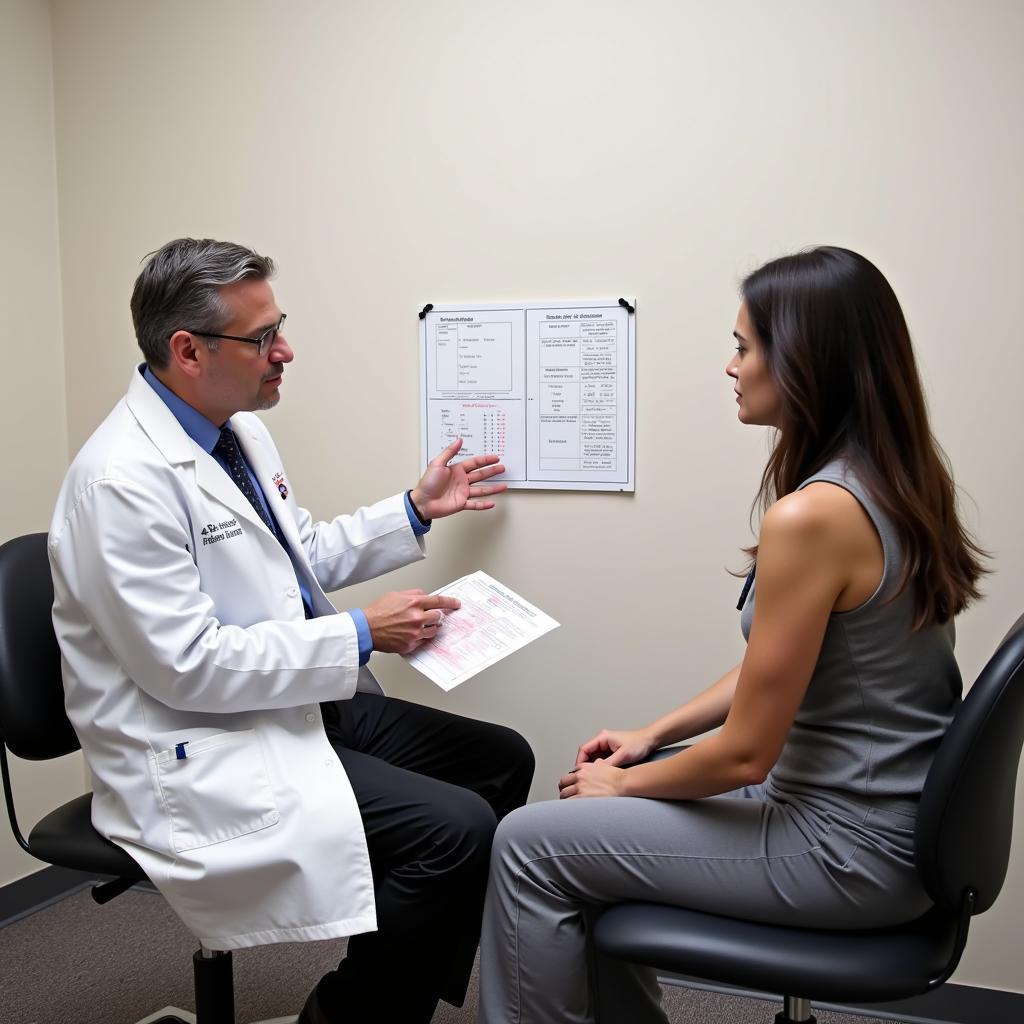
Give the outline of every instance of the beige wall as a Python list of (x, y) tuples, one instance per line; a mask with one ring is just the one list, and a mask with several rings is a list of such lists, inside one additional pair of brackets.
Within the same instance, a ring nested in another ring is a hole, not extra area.
[[(57, 222), (50, 17), (46, 0), (0, 0), (0, 134), (4, 151), (0, 166), (0, 212), (3, 242), (0, 246), (0, 288), (3, 299), (3, 383), (0, 418), (3, 440), (3, 475), (9, 497), (0, 514), (0, 543), (15, 535), (47, 529), (56, 493), (67, 462), (67, 449)], [(14, 786), (22, 827), (28, 827), (46, 811), (83, 791), (81, 756), (77, 754), (54, 763), (11, 763)], [(0, 829), (0, 885), (39, 869), (41, 864), (20, 851), (6, 826)]]
[[(390, 693), (517, 725), (538, 750), (537, 797), (548, 796), (579, 741), (601, 725), (638, 724), (696, 691), (740, 657), (735, 581), (723, 569), (741, 565), (749, 503), (767, 447), (762, 432), (740, 428), (725, 377), (739, 276), (766, 258), (816, 241), (850, 245), (877, 260), (903, 298), (927, 380), (936, 429), (971, 500), (966, 514), (996, 558), (986, 602), (960, 622), (960, 661), (969, 679), (1024, 603), (1024, 559), (1016, 527), (1022, 455), (1017, 394), (1024, 366), (1012, 302), (1022, 277), (1023, 80), (1018, 57), (1024, 10), (1015, 0), (968, 5), (933, 0), (851, 3), (518, 2), (356, 3), (54, 1), (53, 30), (58, 178), (70, 450), (76, 449), (123, 390), (135, 355), (126, 302), (141, 256), (176, 234), (206, 234), (246, 241), (279, 260), (278, 293), (297, 354), (271, 422), (301, 500), (322, 516), (412, 485), (418, 472), (416, 316), (424, 301), (636, 294), (638, 351), (637, 490), (634, 496), (515, 492), (493, 514), (436, 526), (428, 562), (392, 575), (383, 585), (432, 587), (481, 566), (547, 609), (564, 627), (446, 697), (396, 659), (374, 659)], [(1004, 898), (977, 924), (957, 980), (1016, 990), (1016, 925), (1024, 906), (1024, 858), (1017, 843)], [(366, 600), (380, 585), (340, 596), (342, 607)]]

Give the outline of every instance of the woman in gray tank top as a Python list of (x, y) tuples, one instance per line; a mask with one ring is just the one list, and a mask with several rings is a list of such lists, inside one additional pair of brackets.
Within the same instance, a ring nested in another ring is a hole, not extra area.
[[(878, 927), (917, 917), (930, 904), (913, 867), (913, 831), (917, 803), (931, 759), (960, 699), (961, 681), (953, 655), (953, 617), (977, 596), (982, 554), (957, 519), (952, 478), (931, 433), (905, 318), (889, 283), (870, 261), (846, 249), (823, 247), (773, 261), (745, 279), (734, 334), (738, 347), (728, 366), (741, 422), (775, 427), (778, 435), (758, 492), (764, 518), (739, 607), (747, 648), (742, 662), (700, 695), (642, 729), (602, 731), (580, 746), (575, 768), (559, 781), (561, 800), (529, 805), (504, 818), (495, 837), (481, 948), (481, 1023), (665, 1022), (658, 985), (650, 970), (604, 961), (599, 977), (588, 968), (587, 925), (590, 908), (622, 901), (648, 900), (754, 920), (827, 928)], [(650, 759), (654, 751), (720, 727), (670, 758)]]

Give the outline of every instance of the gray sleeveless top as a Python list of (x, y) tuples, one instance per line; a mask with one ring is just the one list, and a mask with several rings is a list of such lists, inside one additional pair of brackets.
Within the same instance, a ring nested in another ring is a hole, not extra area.
[[(889, 604), (885, 600), (895, 591), (905, 558), (892, 524), (844, 460), (835, 460), (800, 485), (823, 481), (841, 486), (856, 497), (870, 517), (880, 537), (884, 555), (884, 573), (877, 591), (857, 609), (831, 614), (815, 669), (783, 750), (769, 777), (770, 787), (780, 795), (823, 797), (830, 792), (843, 800), (914, 813), (933, 755), (961, 699), (962, 681), (953, 653), (953, 622), (912, 632), (913, 600), (910, 588)], [(755, 601), (756, 580), (744, 604), (741, 621), (744, 638), (748, 639)]]

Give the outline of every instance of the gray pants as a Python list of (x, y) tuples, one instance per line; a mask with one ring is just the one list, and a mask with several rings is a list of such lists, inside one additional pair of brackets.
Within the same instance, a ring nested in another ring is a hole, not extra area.
[(630, 798), (589, 798), (531, 804), (506, 816), (495, 835), (481, 944), (481, 1024), (665, 1024), (653, 971), (602, 958), (599, 968), (587, 940), (588, 921), (603, 905), (643, 899), (752, 920), (824, 928), (877, 927), (912, 919), (930, 906), (913, 867), (913, 818), (907, 814), (828, 799), (793, 801), (772, 789), (771, 783), (704, 800), (675, 802)]

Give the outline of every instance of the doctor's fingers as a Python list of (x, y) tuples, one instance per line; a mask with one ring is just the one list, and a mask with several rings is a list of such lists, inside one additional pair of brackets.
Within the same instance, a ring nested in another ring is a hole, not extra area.
[(507, 484), (503, 482), (486, 485), (471, 485), (469, 493), (470, 498), (478, 498), (487, 495), (498, 494), (507, 490)]
[(471, 456), (462, 460), (459, 465), (471, 480), (480, 480), (504, 472), (506, 467), (500, 462), (500, 457), (496, 454), (486, 454), (477, 456)]
[(439, 466), (447, 466), (448, 462), (456, 455), (463, 445), (463, 439), (458, 437), (441, 451), (439, 454), (429, 461), (428, 465)]
[[(424, 595), (417, 603), (419, 607), (425, 611), (435, 610), (439, 609), (443, 611), (452, 611), (458, 609), (462, 603), (456, 598), (440, 594), (436, 595)], [(436, 616), (429, 616), (430, 620)]]

